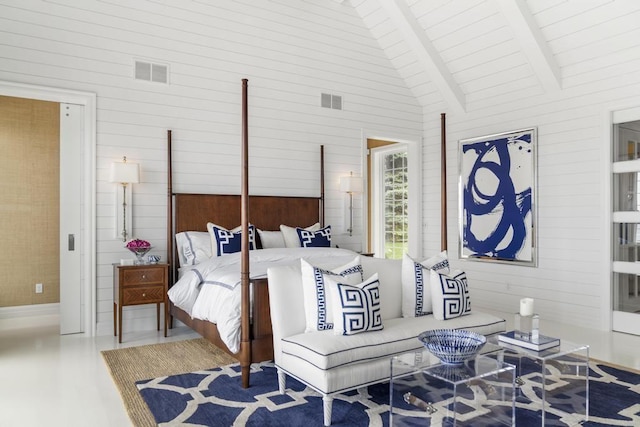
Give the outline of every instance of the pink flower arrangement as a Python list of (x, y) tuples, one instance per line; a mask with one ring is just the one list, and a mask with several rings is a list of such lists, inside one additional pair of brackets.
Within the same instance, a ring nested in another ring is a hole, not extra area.
[(130, 250), (142, 249), (146, 249), (151, 247), (150, 243), (148, 241), (137, 239), (133, 239), (126, 243), (126, 248)]

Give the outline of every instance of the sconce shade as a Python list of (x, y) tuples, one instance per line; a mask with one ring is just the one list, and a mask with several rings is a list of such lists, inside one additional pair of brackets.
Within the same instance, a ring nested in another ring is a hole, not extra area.
[(127, 163), (125, 158), (125, 162), (115, 162), (111, 164), (110, 175), (110, 182), (127, 183), (139, 183), (139, 165), (136, 163)]
[(340, 188), (342, 192), (353, 193), (361, 193), (363, 188), (363, 183), (361, 177), (356, 177), (352, 175), (347, 176), (340, 177)]

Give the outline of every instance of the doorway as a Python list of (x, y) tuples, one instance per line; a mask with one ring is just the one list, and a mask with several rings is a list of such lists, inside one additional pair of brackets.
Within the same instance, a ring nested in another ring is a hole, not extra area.
[(396, 259), (402, 258), (404, 253), (420, 257), (422, 236), (420, 219), (421, 193), (421, 148), (418, 140), (397, 140), (374, 138), (366, 138), (366, 204), (367, 208), (366, 221), (366, 251), (372, 253), (377, 257)]
[[(73, 272), (79, 280), (76, 280), (77, 287), (71, 291), (73, 303), (66, 303), (63, 296), (67, 293), (61, 280), (60, 324), (66, 328), (61, 333), (83, 332), (91, 336), (95, 334), (95, 219), (95, 180), (94, 176), (95, 162), (95, 94), (31, 85), (0, 81), (0, 96), (55, 102), (60, 104), (60, 129), (73, 135), (69, 146), (62, 144), (74, 153), (70, 159), (78, 164), (76, 168), (70, 168), (65, 164), (65, 170), (60, 177), (70, 182), (80, 183), (78, 187), (70, 189), (80, 201), (77, 213), (71, 213), (67, 210), (60, 213), (67, 221), (60, 220), (60, 267), (62, 270), (64, 254), (71, 252), (78, 266)], [(72, 220), (75, 228), (71, 229), (67, 228)], [(73, 251), (69, 250), (70, 246), (73, 239)], [(71, 317), (66, 316), (71, 312)]]
[(406, 144), (394, 143), (370, 149), (371, 157), (371, 174), (372, 178), (370, 188), (372, 252), (379, 257), (390, 259), (401, 259), (404, 253), (408, 253), (409, 226), (408, 215), (408, 209), (409, 193), (407, 148)]
[(612, 138), (613, 142), (612, 157), (612, 257), (612, 329), (616, 331), (640, 335), (640, 110), (637, 117), (614, 114)]

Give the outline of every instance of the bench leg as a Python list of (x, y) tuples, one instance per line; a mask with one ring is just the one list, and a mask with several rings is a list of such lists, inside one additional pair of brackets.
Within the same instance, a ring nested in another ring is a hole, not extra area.
[(278, 381), (279, 393), (283, 395), (285, 394), (286, 384), (286, 374), (282, 371), (279, 368), (277, 371)]
[(328, 427), (331, 425), (332, 411), (333, 396), (328, 395), (324, 395), (323, 398), (324, 421), (324, 427)]

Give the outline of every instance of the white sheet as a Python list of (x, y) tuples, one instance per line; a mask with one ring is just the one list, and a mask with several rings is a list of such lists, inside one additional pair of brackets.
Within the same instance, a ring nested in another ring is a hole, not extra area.
[[(232, 352), (236, 353), (239, 349), (240, 340), (241, 292), (240, 280), (241, 254), (235, 253), (212, 258), (195, 266), (186, 272), (169, 291), (168, 295), (173, 303), (188, 313), (191, 317), (216, 323), (222, 340)], [(273, 248), (250, 251), (250, 279), (266, 278), (267, 268), (276, 265), (297, 264), (301, 257), (322, 267), (331, 268), (349, 261), (359, 254), (349, 250), (334, 248)]]

